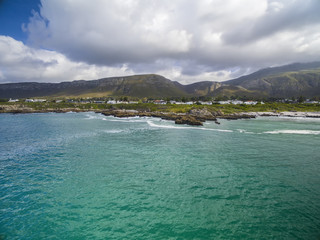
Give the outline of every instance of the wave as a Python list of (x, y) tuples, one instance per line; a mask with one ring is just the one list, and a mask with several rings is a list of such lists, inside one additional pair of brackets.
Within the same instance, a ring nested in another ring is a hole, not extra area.
[(280, 120), (295, 122), (315, 122), (319, 123), (320, 122), (320, 118), (309, 117), (301, 116), (273, 116), (267, 117), (263, 116), (259, 116), (255, 119), (259, 119), (261, 120), (266, 119), (274, 121), (282, 121)]
[(188, 130), (192, 129), (201, 130), (210, 131), (227, 132), (234, 132), (231, 130), (218, 129), (214, 129), (199, 127), (193, 127), (181, 126), (165, 125), (161, 125), (155, 124), (155, 123), (151, 121), (147, 121), (148, 125), (151, 127), (161, 128), (174, 129), (188, 129)]
[(108, 120), (101, 114), (92, 113), (92, 114), (89, 113), (85, 115), (87, 117), (84, 119), (89, 120), (95, 119), (102, 120)]
[(263, 133), (270, 134), (292, 134), (309, 135), (320, 135), (320, 131), (308, 130), (278, 130), (274, 131), (267, 131)]
[(185, 127), (166, 125), (161, 125), (155, 124), (155, 123), (151, 121), (147, 121), (148, 125), (151, 127), (161, 128), (174, 129), (194, 129), (194, 127)]
[(251, 134), (255, 134), (257, 133), (252, 132), (242, 129), (238, 129), (236, 130), (240, 133)]
[[(257, 133), (245, 130), (246, 129), (227, 130), (229, 129), (217, 129), (205, 127), (183, 126), (172, 125), (172, 121), (165, 120), (152, 118), (148, 117), (137, 117), (119, 118), (111, 116), (109, 117), (103, 116), (102, 114), (90, 113), (86, 114), (87, 119), (94, 119), (115, 122), (129, 122), (127, 123), (143, 122), (147, 123), (150, 127), (155, 128), (171, 129), (190, 130), (200, 130), (207, 131), (224, 132), (231, 133), (235, 131), (244, 134), (287, 134), (310, 135), (320, 135), (320, 131), (314, 130), (291, 130), (293, 129), (285, 130), (280, 130), (268, 131)], [(114, 129), (116, 130), (107, 130), (103, 132), (113, 134), (124, 132), (124, 130), (120, 130)], [(166, 124), (156, 124), (161, 122)], [(285, 118), (288, 119), (294, 119), (292, 118)]]
[(101, 114), (98, 114), (94, 113), (92, 114), (88, 114), (84, 115), (87, 117), (84, 119), (89, 120), (100, 120), (114, 122), (146, 122), (146, 119), (145, 119), (141, 117), (130, 117), (122, 118), (111, 116), (105, 116)]
[(229, 132), (230, 133), (234, 131), (230, 130), (218, 129), (208, 129), (200, 128), (203, 130), (215, 131), (222, 132)]
[(113, 130), (103, 130), (102, 132), (106, 133), (110, 133), (113, 134), (127, 132), (126, 130), (115, 129)]
[(102, 119), (104, 120), (112, 122), (125, 122), (129, 123), (138, 122), (146, 122), (146, 120), (134, 118), (130, 119), (132, 118), (112, 118), (114, 119), (107, 118), (109, 119)]

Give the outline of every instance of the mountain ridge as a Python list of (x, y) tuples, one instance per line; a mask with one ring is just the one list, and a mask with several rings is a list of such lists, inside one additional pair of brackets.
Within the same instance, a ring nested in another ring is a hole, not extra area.
[(206, 97), (229, 96), (239, 97), (244, 96), (253, 98), (272, 97), (283, 98), (303, 96), (308, 97), (320, 97), (320, 62), (312, 62), (310, 63), (295, 63), (287, 65), (262, 69), (251, 74), (223, 82), (203, 81), (185, 85), (156, 74), (144, 74), (128, 76), (113, 77), (103, 78), (95, 80), (75, 80), (70, 82), (50, 83), (27, 82), (21, 83), (10, 83), (0, 84), (0, 98), (19, 98), (42, 97), (115, 97), (124, 96), (140, 98), (196, 97), (204, 96)]

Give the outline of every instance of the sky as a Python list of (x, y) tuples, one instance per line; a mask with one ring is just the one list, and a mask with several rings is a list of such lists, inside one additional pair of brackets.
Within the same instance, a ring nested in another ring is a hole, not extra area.
[(184, 84), (202, 81), (224, 81), (248, 74), (263, 68), (288, 64), (296, 62), (320, 61), (320, 0), (139, 0), (0, 0), (0, 83), (27, 82), (57, 82), (77, 80), (91, 80), (107, 77), (154, 73)]

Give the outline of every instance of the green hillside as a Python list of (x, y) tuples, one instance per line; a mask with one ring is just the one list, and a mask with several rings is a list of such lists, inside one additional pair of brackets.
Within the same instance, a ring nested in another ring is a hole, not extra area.
[(90, 97), (127, 96), (140, 98), (145, 97), (162, 98), (176, 96), (188, 96), (189, 94), (185, 92), (182, 85), (155, 74), (150, 74), (146, 75), (139, 75), (123, 77), (115, 77), (89, 81), (85, 81), (83, 80), (79, 81), (56, 83), (27, 83), (5, 84), (0, 84), (0, 98), (16, 98), (39, 97), (47, 96), (54, 97)]
[(105, 78), (97, 80), (85, 81), (84, 80), (58, 83), (18, 83), (0, 84), (0, 98), (21, 98), (44, 97), (114, 97), (125, 96), (137, 98), (153, 98), (184, 97), (212, 97), (227, 96), (255, 98), (287, 98), (303, 96), (309, 98), (316, 97), (320, 97), (320, 62), (315, 62), (311, 63), (299, 63), (278, 67), (263, 69), (249, 75), (228, 81), (224, 82), (203, 81), (187, 85), (183, 85), (177, 82), (172, 81), (160, 75), (152, 74)]
[(312, 67), (317, 67), (317, 68), (302, 70), (302, 69), (295, 71), (285, 71), (288, 67), (282, 68), (277, 68), (277, 71), (269, 71), (262, 74), (263, 71), (260, 71), (260, 74), (256, 73), (233, 80), (225, 82), (231, 86), (235, 86), (240, 87), (248, 91), (255, 92), (255, 94), (278, 98), (285, 98), (303, 96), (311, 98), (312, 97), (316, 97), (320, 95), (320, 63), (317, 65), (313, 64)]

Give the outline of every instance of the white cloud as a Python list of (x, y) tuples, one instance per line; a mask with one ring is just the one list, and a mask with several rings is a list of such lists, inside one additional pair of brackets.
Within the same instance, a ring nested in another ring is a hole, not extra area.
[(114, 76), (135, 74), (131, 71), (124, 65), (121, 67), (113, 67), (90, 65), (86, 63), (72, 61), (62, 54), (54, 51), (30, 48), (19, 41), (17, 41), (10, 37), (6, 36), (0, 36), (0, 80), (12, 82), (32, 81), (45, 82), (56, 82), (86, 79), (95, 79), (102, 78), (106, 76)]
[(0, 80), (5, 80), (5, 77), (1, 70), (0, 71)]
[[(320, 60), (320, 44), (319, 40), (320, 28), (320, 0), (314, 0), (203, 0), (199, 1), (189, 0), (92, 0), (42, 0), (41, 13), (36, 13), (24, 27), (29, 36), (28, 42), (33, 48), (22, 46), (23, 52), (29, 54), (23, 55), (23, 65), (27, 67), (28, 57), (30, 64), (38, 64), (42, 70), (37, 72), (26, 69), (25, 79), (44, 79), (58, 81), (58, 77), (65, 76), (62, 80), (81, 78), (89, 79), (127, 73), (162, 73), (165, 77), (185, 83), (204, 80), (221, 81), (236, 77), (241, 73), (248, 73), (248, 68), (252, 71), (272, 65), (279, 65), (294, 62)], [(5, 56), (14, 62), (18, 62), (19, 53)], [(8, 73), (3, 71), (3, 74), (9, 82)], [(38, 48), (53, 50), (34, 50)], [(126, 72), (122, 66), (126, 66)]]
[[(72, 61), (62, 54), (54, 51), (32, 48), (25, 45), (21, 42), (7, 36), (0, 36), (0, 62), (1, 66), (0, 73), (0, 81), (3, 82), (56, 82), (78, 80), (84, 79), (89, 80), (113, 76), (124, 76), (145, 73), (149, 73), (142, 70), (139, 72), (135, 72), (126, 65), (125, 64), (120, 67), (115, 67), (99, 66), (82, 62), (78, 62)], [(193, 76), (189, 76), (183, 73), (183, 67), (176, 67), (172, 66), (171, 62), (163, 61), (157, 61), (156, 64), (159, 65), (159, 69), (154, 72), (170, 79), (179, 81), (182, 83), (186, 84), (198, 81), (208, 81), (214, 79), (218, 81), (225, 80), (230, 78), (230, 72), (226, 71), (209, 72), (205, 72), (199, 75)]]

